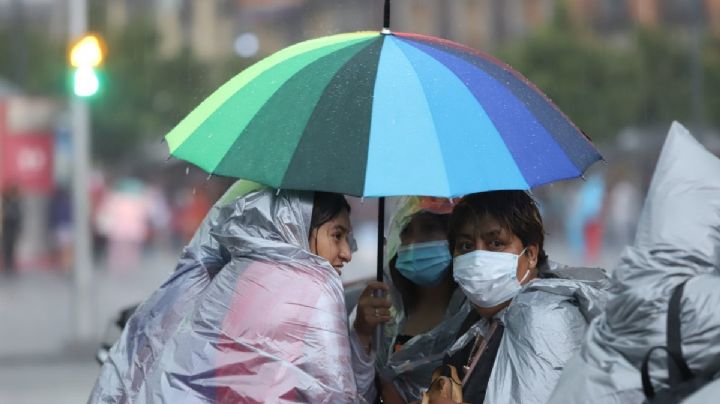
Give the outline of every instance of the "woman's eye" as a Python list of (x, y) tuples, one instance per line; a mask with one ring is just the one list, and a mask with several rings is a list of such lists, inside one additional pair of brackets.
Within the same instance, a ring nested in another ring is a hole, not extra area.
[(502, 248), (504, 245), (504, 243), (502, 241), (498, 240), (494, 240), (489, 243), (489, 244), (491, 248), (498, 249)]
[(461, 251), (468, 251), (472, 249), (473, 247), (473, 245), (471, 243), (467, 242), (462, 242), (461, 244), (460, 242), (459, 249)]

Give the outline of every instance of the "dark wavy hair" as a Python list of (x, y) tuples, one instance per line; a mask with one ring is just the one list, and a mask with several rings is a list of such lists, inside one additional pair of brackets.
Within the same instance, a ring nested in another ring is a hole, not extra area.
[(451, 251), (454, 250), (457, 233), (467, 221), (475, 222), (486, 215), (488, 215), (498, 221), (500, 225), (511, 232), (519, 238), (524, 246), (533, 245), (538, 245), (538, 267), (544, 266), (547, 262), (548, 257), (544, 249), (544, 237), (545, 233), (541, 215), (533, 198), (526, 191), (512, 190), (475, 193), (465, 196), (455, 207), (450, 219), (448, 239)]

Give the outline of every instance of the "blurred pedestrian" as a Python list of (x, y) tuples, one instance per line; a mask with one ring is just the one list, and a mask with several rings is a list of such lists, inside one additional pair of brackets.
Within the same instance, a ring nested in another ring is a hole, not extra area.
[(72, 206), (69, 192), (64, 188), (59, 187), (55, 191), (51, 200), (49, 218), (53, 240), (54, 257), (62, 271), (69, 271), (72, 263), (73, 255), (73, 234), (72, 211)]
[(170, 249), (170, 237), (171, 209), (164, 192), (160, 186), (150, 184), (147, 188), (146, 193), (148, 204), (148, 212), (149, 230), (147, 243), (148, 247), (157, 249), (166, 250)]
[(634, 237), (640, 211), (642, 207), (642, 197), (638, 188), (634, 183), (626, 179), (622, 179), (613, 187), (609, 197), (609, 213), (608, 221), (612, 236), (610, 240), (618, 247), (623, 247), (631, 243)]
[(182, 243), (189, 242), (196, 230), (207, 214), (212, 204), (204, 189), (196, 189), (190, 190), (185, 190), (183, 193), (181, 203), (177, 217), (179, 220), (179, 227)]
[(574, 206), (568, 211), (567, 230), (570, 245), (573, 251), (577, 256), (581, 256), (586, 263), (593, 263), (598, 260), (602, 246), (603, 230), (603, 217), (605, 206), (605, 181), (601, 174), (595, 174), (584, 181), (576, 196)]
[(22, 211), (19, 191), (16, 186), (11, 186), (3, 197), (2, 206), (2, 253), (4, 271), (9, 274), (13, 274), (17, 270), (16, 253), (16, 246), (20, 234), (22, 222)]
[(123, 272), (135, 269), (139, 264), (141, 248), (148, 236), (149, 212), (149, 204), (144, 191), (144, 185), (140, 180), (127, 178), (122, 180), (116, 185), (115, 189), (104, 198), (98, 210), (98, 221), (99, 232), (108, 238), (108, 249), (107, 264), (110, 271)]

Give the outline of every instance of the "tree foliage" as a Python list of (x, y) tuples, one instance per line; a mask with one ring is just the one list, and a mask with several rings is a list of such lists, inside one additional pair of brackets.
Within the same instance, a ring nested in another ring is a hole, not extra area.
[(691, 123), (694, 117), (692, 98), (699, 95), (704, 107), (700, 114), (710, 119), (705, 124), (720, 124), (719, 118), (709, 113), (720, 105), (720, 41), (710, 41), (699, 56), (704, 78), (704, 91), (698, 95), (693, 94), (693, 54), (687, 42), (663, 32), (640, 29), (625, 34), (617, 45), (608, 40), (602, 41), (591, 33), (573, 25), (561, 15), (554, 23), (519, 43), (507, 46), (499, 50), (500, 57), (526, 76), (540, 88), (581, 128), (597, 140), (613, 138), (622, 128), (629, 126), (645, 127), (658, 125), (667, 126), (673, 119)]
[(165, 132), (173, 125), (180, 121), (209, 91), (211, 84), (205, 67), (194, 59), (186, 49), (171, 59), (161, 58), (157, 51), (157, 34), (150, 25), (141, 21), (135, 21), (127, 30), (107, 37), (108, 56), (103, 69), (104, 80), (102, 92), (92, 101), (94, 145), (94, 151), (99, 158), (112, 161), (133, 154), (138, 155), (136, 148), (142, 145), (144, 140), (155, 139), (160, 142)]

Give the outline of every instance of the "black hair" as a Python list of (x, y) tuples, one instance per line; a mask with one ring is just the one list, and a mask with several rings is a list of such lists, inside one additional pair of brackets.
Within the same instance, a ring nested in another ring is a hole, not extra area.
[(538, 268), (543, 267), (547, 262), (548, 257), (544, 250), (544, 227), (538, 207), (532, 197), (526, 191), (512, 190), (475, 193), (465, 196), (455, 207), (450, 219), (448, 239), (450, 250), (454, 252), (457, 233), (468, 221), (474, 222), (486, 215), (488, 215), (498, 221), (501, 226), (508, 230), (520, 239), (524, 247), (531, 245), (538, 245), (538, 251), (537, 264)]
[(314, 196), (313, 207), (310, 226), (310, 233), (336, 217), (344, 210), (349, 214), (351, 212), (351, 208), (344, 196), (342, 194), (326, 192), (315, 192)]

